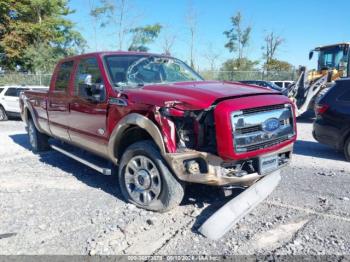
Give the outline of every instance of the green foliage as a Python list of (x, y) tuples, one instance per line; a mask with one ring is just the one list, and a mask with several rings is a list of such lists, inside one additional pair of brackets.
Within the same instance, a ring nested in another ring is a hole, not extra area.
[[(35, 65), (39, 63), (33, 61), (39, 56), (45, 57), (49, 53), (55, 54), (55, 57), (60, 57), (80, 52), (85, 45), (85, 41), (79, 33), (73, 29), (75, 24), (65, 17), (74, 11), (68, 9), (68, 0), (0, 0), (0, 19), (1, 23), (0, 30), (0, 50), (5, 54), (5, 58), (1, 61), (1, 65), (11, 70), (18, 64), (28, 70), (36, 71)], [(49, 47), (42, 56), (43, 46)]]
[(264, 65), (264, 69), (267, 71), (291, 71), (293, 68), (293, 66), (289, 63), (285, 61), (281, 61), (276, 59), (271, 59), (266, 63)]
[(103, 28), (104, 27), (105, 27), (114, 19), (115, 13), (117, 8), (114, 2), (110, 0), (101, 0), (101, 6), (96, 7), (91, 10), (89, 15), (100, 22), (99, 26)]
[(24, 63), (25, 67), (32, 69), (32, 71), (43, 73), (48, 73), (52, 72), (58, 60), (59, 60), (66, 56), (72, 55), (76, 52), (55, 47), (45, 43), (39, 43), (32, 46), (28, 47), (25, 51), (23, 55)]
[(252, 28), (249, 26), (243, 28), (242, 23), (243, 18), (240, 12), (238, 12), (235, 16), (231, 17), (231, 24), (232, 28), (228, 31), (224, 31), (224, 35), (228, 38), (228, 42), (224, 46), (231, 52), (238, 52), (238, 59), (242, 59), (244, 54), (243, 55), (244, 50), (248, 45), (249, 44), (250, 36)]
[(240, 58), (242, 59), (236, 58), (238, 59), (230, 59), (224, 62), (221, 69), (223, 71), (250, 71), (257, 70), (256, 67), (259, 63), (259, 61), (253, 61), (246, 58)]
[(131, 45), (130, 45), (128, 50), (131, 51), (139, 51), (146, 52), (150, 49), (146, 46), (153, 42), (158, 36), (162, 28), (161, 24), (156, 23), (158, 24), (143, 26), (145, 27), (137, 27), (130, 30), (130, 32), (132, 35), (132, 40)]

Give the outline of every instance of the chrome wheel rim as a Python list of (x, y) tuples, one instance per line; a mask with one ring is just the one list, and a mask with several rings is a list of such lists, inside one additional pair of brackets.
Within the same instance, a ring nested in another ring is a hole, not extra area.
[(124, 178), (126, 187), (129, 194), (132, 200), (141, 205), (146, 206), (157, 200), (161, 192), (161, 179), (160, 174), (158, 169), (154, 163), (151, 159), (145, 156), (135, 156), (130, 160), (126, 166)]
[(33, 124), (29, 124), (28, 130), (29, 138), (30, 143), (33, 148), (35, 145), (35, 141), (34, 137), (35, 135), (35, 130)]

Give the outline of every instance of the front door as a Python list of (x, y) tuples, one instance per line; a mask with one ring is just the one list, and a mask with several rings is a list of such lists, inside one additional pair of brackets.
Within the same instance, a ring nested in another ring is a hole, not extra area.
[[(69, 119), (70, 125), (69, 132), (72, 142), (86, 149), (102, 156), (106, 156), (107, 154), (108, 137), (107, 122), (107, 114), (108, 102), (106, 98), (106, 91), (100, 68), (96, 57), (89, 57), (80, 59), (75, 73), (74, 82), (74, 88), (71, 92), (70, 114)], [(97, 93), (92, 91), (92, 89), (97, 90)]]
[(67, 61), (61, 63), (58, 67), (58, 71), (55, 78), (51, 84), (49, 95), (48, 108), (48, 114), (50, 125), (50, 129), (52, 134), (57, 137), (69, 141), (70, 139), (68, 132), (69, 124), (68, 118), (69, 116), (69, 106), (70, 100), (69, 91), (71, 83), (71, 79), (73, 70), (74, 61)]

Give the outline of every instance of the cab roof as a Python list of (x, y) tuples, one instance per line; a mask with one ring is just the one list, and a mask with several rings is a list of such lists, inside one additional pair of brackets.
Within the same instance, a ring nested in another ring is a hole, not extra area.
[(334, 44), (333, 44), (321, 46), (316, 47), (316, 48), (313, 50), (318, 51), (325, 48), (339, 46), (341, 45), (350, 46), (350, 42), (342, 42)]
[(129, 51), (97, 51), (99, 52), (94, 52), (86, 53), (78, 55), (67, 57), (61, 60), (62, 61), (70, 60), (88, 56), (97, 56), (114, 55), (131, 55), (150, 56), (158, 56), (171, 58), (171, 56), (166, 54), (158, 54), (145, 52)]

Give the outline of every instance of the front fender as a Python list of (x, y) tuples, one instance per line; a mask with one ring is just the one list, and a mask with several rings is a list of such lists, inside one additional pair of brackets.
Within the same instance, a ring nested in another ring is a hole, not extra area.
[(151, 120), (144, 116), (140, 114), (136, 113), (131, 113), (120, 120), (115, 128), (112, 133), (108, 145), (108, 154), (112, 161), (117, 165), (118, 161), (117, 155), (114, 150), (119, 147), (121, 140), (126, 129), (131, 126), (137, 126), (145, 130), (152, 138), (159, 148), (162, 155), (166, 155), (165, 143), (164, 145), (164, 140), (159, 129)]

